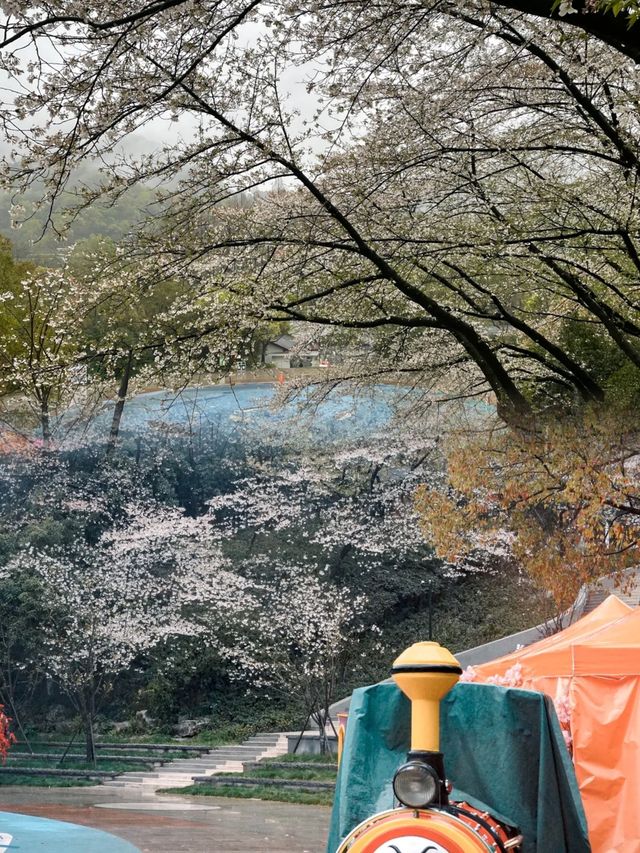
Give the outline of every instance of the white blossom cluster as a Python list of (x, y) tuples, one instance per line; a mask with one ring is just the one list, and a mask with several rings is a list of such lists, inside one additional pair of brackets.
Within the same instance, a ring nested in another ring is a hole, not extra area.
[(356, 595), (348, 588), (329, 585), (318, 577), (317, 567), (302, 564), (290, 565), (275, 563), (276, 581), (260, 591), (260, 608), (250, 613), (241, 631), (236, 634), (233, 651), (228, 652), (239, 676), (254, 689), (275, 694), (298, 695), (310, 705), (327, 708), (334, 697), (336, 682), (346, 663), (358, 654), (358, 644), (365, 634), (377, 634), (378, 628), (367, 623), (363, 617), (367, 602), (365, 597)]
[(43, 643), (39, 664), (48, 675), (56, 679), (70, 692), (80, 692), (127, 669), (144, 653), (173, 638), (198, 637), (203, 644), (216, 644), (225, 625), (242, 607), (247, 591), (247, 583), (230, 568), (213, 539), (207, 519), (190, 519), (180, 510), (157, 504), (128, 504), (120, 520), (95, 542), (75, 542), (72, 546), (44, 549), (27, 547), (3, 569), (3, 578), (20, 573), (33, 574), (43, 585), (50, 610), (50, 621), (43, 628)]
[(219, 535), (232, 536), (243, 530), (280, 532), (284, 538), (310, 522), (309, 541), (319, 546), (329, 555), (336, 549), (347, 546), (360, 554), (363, 560), (392, 554), (398, 561), (412, 551), (424, 547), (413, 499), (416, 487), (427, 481), (435, 481), (439, 478), (435, 442), (432, 438), (420, 439), (413, 435), (404, 435), (401, 430), (371, 437), (354, 446), (338, 449), (333, 456), (315, 454), (312, 458), (302, 453), (297, 467), (263, 467), (259, 474), (236, 481), (233, 489), (210, 500), (209, 505)]

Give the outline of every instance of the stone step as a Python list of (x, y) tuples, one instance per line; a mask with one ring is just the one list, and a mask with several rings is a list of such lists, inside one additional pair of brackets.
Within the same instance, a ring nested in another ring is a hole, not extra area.
[(147, 785), (157, 787), (176, 785), (188, 785), (192, 784), (193, 776), (189, 774), (181, 774), (176, 776), (160, 777), (151, 778), (145, 777), (133, 777), (123, 779), (119, 777), (115, 781), (119, 781), (125, 784), (132, 784)]
[(232, 773), (244, 773), (244, 766), (242, 762), (230, 762), (229, 764), (217, 767), (202, 774), (198, 773), (193, 775), (220, 775)]
[[(217, 770), (222, 770), (226, 768), (228, 764), (237, 765), (242, 768), (243, 762), (239, 761), (237, 762), (220, 762), (212, 764), (200, 765), (188, 764), (183, 767), (167, 767), (166, 770), (169, 774), (176, 773), (188, 773), (192, 774), (205, 773)], [(149, 775), (164, 775), (161, 770), (155, 774), (152, 770)]]
[[(263, 753), (237, 753), (230, 752), (222, 754), (209, 756), (204, 762), (210, 764), (221, 763), (228, 760), (241, 761), (246, 761), (255, 760), (263, 755)], [(165, 767), (174, 766), (183, 766), (181, 762), (175, 761), (164, 765)], [(187, 759), (189, 764), (193, 764), (200, 763), (192, 759)]]
[[(226, 756), (211, 756), (201, 760), (191, 759), (186, 759), (183, 761), (176, 761), (163, 765), (163, 768), (177, 767), (212, 765), (224, 763), (226, 761), (230, 758)], [(241, 754), (231, 758), (231, 760), (251, 760)]]
[(126, 782), (141, 781), (145, 778), (144, 775), (137, 775), (128, 773), (126, 774), (122, 774), (121, 776), (117, 777), (119, 781)]
[(162, 788), (177, 788), (190, 786), (194, 783), (191, 777), (183, 776), (176, 778), (159, 779), (151, 780), (146, 779), (140, 780), (123, 780), (119, 778), (104, 783), (107, 787), (130, 788), (152, 792)]
[[(157, 768), (149, 768), (150, 772), (157, 770), (161, 772), (168, 769), (170, 772), (184, 768), (197, 767), (207, 767), (224, 766), (230, 763), (242, 765), (244, 763), (255, 762), (261, 759), (252, 757), (240, 756), (226, 756), (216, 760), (199, 763), (191, 761), (183, 763), (177, 763)], [(132, 768), (136, 772), (139, 768)]]
[(268, 743), (271, 741), (276, 741), (285, 736), (286, 735), (252, 735), (251, 737), (246, 739), (243, 743)]
[(193, 777), (192, 774), (169, 774), (165, 776), (161, 775), (153, 776), (145, 774), (135, 775), (137, 774), (127, 774), (119, 777), (111, 781), (117, 781), (123, 784), (136, 783), (144, 783), (157, 784), (167, 782), (173, 782), (190, 784)]
[(252, 736), (242, 743), (267, 742), (276, 742), (283, 739), (286, 739), (287, 736), (283, 733), (273, 733), (275, 734), (262, 735), (258, 735)]
[(223, 755), (210, 756), (200, 761), (193, 759), (186, 759), (184, 761), (176, 761), (162, 765), (166, 768), (171, 767), (181, 767), (195, 765), (211, 765), (223, 763), (230, 760), (237, 761), (245, 761), (256, 760), (256, 758), (263, 754), (259, 753), (257, 757), (255, 754), (232, 753), (228, 753)]
[(248, 756), (240, 754), (232, 754), (223, 756), (216, 757), (211, 760), (202, 763), (191, 761), (184, 764), (176, 762), (171, 764), (163, 765), (167, 767), (200, 766), (222, 764), (231, 761), (240, 761), (238, 762), (257, 760), (257, 756), (252, 755)]
[[(161, 776), (186, 773), (211, 773), (215, 770), (224, 770), (229, 762), (221, 762), (218, 764), (206, 764), (196, 765), (190, 764), (185, 767), (173, 767), (167, 768), (167, 772), (166, 774), (161, 771), (157, 772), (150, 771), (148, 776)], [(242, 761), (234, 762), (232, 763), (242, 767)]]
[(205, 775), (223, 770), (224, 769), (220, 766), (213, 768), (206, 768), (198, 770), (197, 769), (189, 768), (182, 771), (173, 771), (166, 774), (160, 773), (136, 774), (127, 774), (123, 777), (129, 779), (136, 777), (137, 778), (147, 778), (153, 780), (167, 776), (184, 777), (188, 777), (190, 778), (195, 775)]
[[(248, 746), (244, 745), (238, 746), (228, 746), (215, 749), (203, 756), (188, 756), (193, 760), (197, 760), (201, 757), (205, 757), (222, 753), (231, 752), (237, 752), (243, 754), (248, 754), (252, 753), (256, 754), (265, 751), (280, 748), (280, 744), (270, 745), (260, 745)], [(285, 744), (281, 744), (282, 748), (284, 748)], [(175, 760), (182, 760), (180, 759), (172, 759)]]
[[(231, 751), (243, 753), (258, 752), (262, 750), (262, 745), (256, 745), (258, 746), (242, 744), (243, 745), (229, 745), (218, 747), (209, 751), (204, 757), (207, 755), (218, 754), (221, 752), (226, 752)], [(189, 757), (197, 761), (194, 755)]]
[(230, 762), (226, 763), (221, 763), (207, 767), (195, 767), (187, 766), (183, 768), (168, 768), (156, 772), (142, 773), (130, 773), (122, 774), (122, 778), (126, 778), (139, 777), (152, 779), (163, 778), (167, 776), (188, 776), (189, 778), (194, 775), (206, 775), (217, 772), (242, 772), (243, 762)]
[(177, 762), (165, 765), (161, 768), (155, 768), (161, 770), (169, 770), (171, 771), (175, 769), (194, 767), (209, 767), (222, 765), (230, 761), (239, 762), (247, 761), (247, 758), (243, 756), (229, 756), (227, 757), (222, 757), (211, 760), (200, 762), (193, 761)]
[(233, 747), (227, 747), (213, 750), (208, 753), (201, 756), (186, 756), (183, 758), (173, 758), (172, 761), (189, 760), (195, 761), (205, 759), (209, 759), (216, 756), (230, 753), (249, 754), (262, 751), (261, 747), (248, 749), (241, 749)]
[(113, 780), (113, 787), (123, 788), (128, 786), (150, 790), (166, 787), (178, 787), (191, 785), (193, 778), (197, 776), (207, 779), (214, 775), (236, 774), (243, 773), (243, 762), (254, 762), (263, 757), (276, 757), (287, 752), (287, 740), (284, 733), (267, 733), (255, 735), (241, 744), (224, 745), (210, 749), (199, 756), (193, 753), (179, 759), (175, 759), (154, 771), (146, 772), (125, 772)]
[(338, 767), (336, 763), (302, 762), (274, 762), (269, 763), (257, 762), (244, 762), (244, 772), (259, 769), (280, 770), (327, 770), (337, 773)]

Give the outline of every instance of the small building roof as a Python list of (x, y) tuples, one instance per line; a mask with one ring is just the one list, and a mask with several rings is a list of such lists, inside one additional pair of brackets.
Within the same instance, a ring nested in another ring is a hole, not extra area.
[(281, 336), (273, 341), (269, 341), (269, 344), (275, 345), (283, 350), (289, 351), (293, 349), (294, 341), (291, 335), (286, 334)]

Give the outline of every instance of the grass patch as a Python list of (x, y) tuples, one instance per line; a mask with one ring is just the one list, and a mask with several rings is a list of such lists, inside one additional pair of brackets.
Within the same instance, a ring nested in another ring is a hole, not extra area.
[(204, 729), (194, 736), (186, 738), (178, 738), (167, 730), (162, 730), (151, 733), (134, 733), (134, 732), (118, 734), (113, 733), (96, 735), (96, 741), (103, 743), (129, 743), (168, 744), (174, 742), (178, 744), (189, 746), (206, 746), (237, 745), (256, 732), (255, 726), (240, 724), (230, 724), (216, 729)]
[[(257, 733), (255, 726), (239, 724), (231, 724), (217, 729), (205, 729), (193, 737), (185, 738), (178, 738), (166, 729), (162, 729), (147, 733), (134, 731), (119, 733), (109, 733), (95, 732), (95, 740), (100, 743), (127, 744), (168, 744), (202, 746), (235, 745), (245, 740), (251, 735)], [(50, 749), (41, 745), (40, 741), (58, 741), (62, 742), (70, 739), (70, 735), (56, 732), (45, 733), (39, 732), (30, 735), (28, 732), (29, 742), (34, 751), (43, 752)], [(84, 743), (84, 736), (79, 732), (74, 741), (74, 750)], [(16, 746), (26, 747), (25, 741), (20, 741)], [(51, 748), (59, 751), (60, 747)]]
[(265, 778), (307, 781), (311, 780), (316, 781), (335, 781), (336, 777), (336, 772), (331, 770), (319, 769), (301, 769), (294, 766), (290, 769), (278, 768), (253, 768), (245, 774), (254, 778)]
[(22, 776), (18, 774), (12, 774), (4, 775), (0, 774), (0, 786), (14, 786), (37, 787), (59, 788), (95, 786), (101, 784), (96, 780), (66, 777), (48, 776)]
[[(55, 747), (43, 746), (34, 741), (30, 741), (31, 748), (33, 752), (43, 753), (60, 754), (63, 750), (61, 747)], [(29, 755), (30, 751), (27, 745), (24, 741), (19, 741), (11, 746), (10, 755)]]
[[(186, 752), (178, 750), (173, 751), (145, 750), (141, 745), (140, 749), (132, 747), (132, 752), (120, 749), (99, 748), (96, 752), (97, 759), (100, 768), (109, 761), (123, 761), (136, 763), (136, 757), (168, 762), (177, 759), (198, 757), (197, 753)], [(59, 759), (65, 751), (64, 747), (45, 746), (33, 740), (31, 747), (33, 752), (42, 755), (51, 756), (51, 758), (40, 758), (35, 760), (45, 761), (50, 760), (54, 761)], [(9, 755), (10, 758), (31, 759), (31, 753), (23, 741), (12, 745)], [(84, 754), (84, 743), (78, 743), (72, 745), (68, 752), (73, 755)], [(66, 758), (62, 766), (73, 766), (70, 762), (77, 759)], [(106, 765), (103, 769), (109, 769)]]
[[(100, 760), (95, 767), (91, 762), (66, 759), (59, 767), (56, 761), (54, 769), (86, 770), (95, 770), (119, 772), (124, 772), (137, 770), (142, 771), (154, 770), (149, 765), (143, 764), (133, 761), (128, 761), (120, 759), (104, 760)], [(26, 756), (17, 760), (12, 760), (7, 762), (6, 767), (13, 769), (22, 767), (29, 768), (42, 766), (46, 759), (32, 758)], [(11, 759), (15, 759), (15, 754), (13, 754)], [(51, 765), (55, 764), (52, 760)]]
[(309, 763), (328, 764), (335, 763), (337, 768), (337, 764), (335, 756), (331, 754), (324, 755), (296, 754), (289, 753), (276, 757), (263, 759), (260, 764), (277, 763)]
[(233, 786), (220, 786), (208, 788), (204, 785), (193, 785), (183, 788), (173, 788), (161, 789), (158, 793), (199, 796), (206, 796), (243, 799), (258, 799), (268, 801), (276, 801), (297, 804), (330, 806), (333, 802), (333, 791), (304, 792), (288, 789), (275, 789), (270, 786), (257, 786), (241, 788)]

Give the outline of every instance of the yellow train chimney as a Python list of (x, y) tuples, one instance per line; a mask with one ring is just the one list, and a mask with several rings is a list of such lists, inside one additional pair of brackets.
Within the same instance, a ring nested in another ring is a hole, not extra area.
[(394, 681), (411, 702), (411, 751), (439, 752), (439, 713), (441, 700), (458, 681), (462, 671), (458, 662), (451, 653), (436, 642), (426, 641), (416, 643), (406, 650), (393, 662), (392, 673)]

